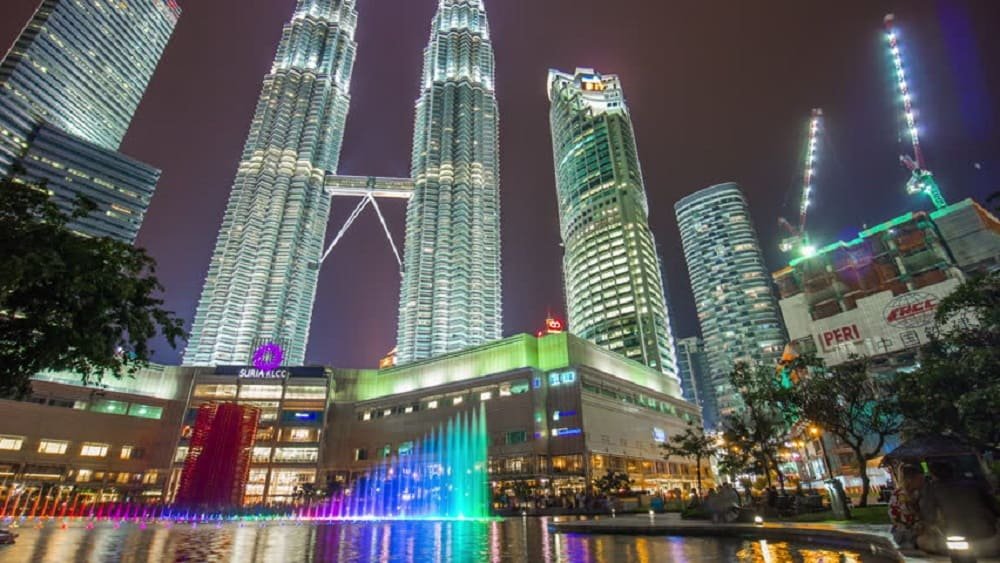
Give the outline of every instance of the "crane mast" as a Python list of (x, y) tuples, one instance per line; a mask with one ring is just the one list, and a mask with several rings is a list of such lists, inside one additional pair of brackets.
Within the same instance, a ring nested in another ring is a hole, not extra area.
[(800, 211), (798, 225), (794, 226), (785, 219), (779, 219), (780, 225), (788, 231), (790, 236), (782, 240), (780, 247), (781, 251), (788, 252), (798, 250), (804, 255), (812, 254), (814, 250), (810, 244), (806, 227), (808, 214), (816, 171), (816, 166), (819, 137), (821, 133), (823, 113), (819, 107), (812, 110), (808, 128), (808, 141), (804, 157), (803, 178), (799, 211)]
[(899, 35), (895, 27), (895, 19), (893, 14), (887, 14), (884, 19), (885, 34), (894, 68), (897, 87), (901, 98), (907, 130), (913, 149), (913, 156), (907, 155), (900, 156), (900, 162), (911, 171), (911, 177), (907, 183), (907, 191), (910, 195), (923, 193), (930, 198), (935, 208), (940, 209), (947, 205), (932, 173), (927, 167), (921, 147), (912, 94), (907, 79), (906, 70), (903, 62), (901, 45)]

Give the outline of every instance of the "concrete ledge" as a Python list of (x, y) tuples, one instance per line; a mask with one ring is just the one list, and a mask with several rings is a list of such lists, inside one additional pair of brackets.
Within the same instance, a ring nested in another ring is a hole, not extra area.
[(897, 561), (906, 560), (886, 533), (881, 533), (875, 529), (860, 528), (856, 529), (824, 524), (765, 523), (761, 525), (745, 524), (714, 524), (704, 521), (681, 520), (677, 515), (657, 515), (654, 519), (644, 516), (625, 516), (614, 518), (605, 517), (597, 520), (583, 520), (554, 522), (549, 525), (550, 532), (565, 533), (626, 535), (716, 536), (788, 541), (849, 549)]

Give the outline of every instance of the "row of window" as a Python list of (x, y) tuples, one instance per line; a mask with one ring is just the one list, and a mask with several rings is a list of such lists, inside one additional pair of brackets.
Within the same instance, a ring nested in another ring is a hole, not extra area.
[[(456, 406), (463, 404), (465, 400), (464, 394), (447, 397), (438, 396), (419, 400), (414, 403), (361, 411), (357, 415), (358, 420), (367, 421), (402, 414), (409, 414), (420, 411), (436, 409), (445, 404)], [(529, 383), (526, 379), (501, 384), (495, 388), (484, 389), (477, 391), (479, 400), (484, 401), (491, 400), (494, 396), (505, 397), (527, 393), (530, 389)], [(535, 387), (540, 387), (542, 381), (537, 379)]]
[(268, 399), (301, 400), (325, 400), (327, 396), (327, 386), (290, 385), (286, 387), (278, 384), (245, 384), (241, 385), (231, 384), (201, 384), (194, 386), (193, 397), (197, 399)]
[[(38, 453), (50, 455), (65, 455), (70, 447), (70, 441), (61, 440), (41, 439), (37, 449)], [(80, 445), (79, 456), (83, 457), (106, 458), (112, 446), (105, 443), (89, 442), (84, 442)], [(0, 450), (9, 451), (21, 451), (26, 441), (25, 436), (2, 435), (0, 439)], [(142, 457), (142, 449), (129, 445), (124, 445), (120, 448), (118, 457), (123, 460), (132, 459), (138, 459)]]
[(123, 415), (158, 420), (162, 418), (163, 407), (108, 399), (96, 399), (91, 401), (79, 400), (70, 400), (35, 396), (28, 401), (38, 404), (82, 410), (87, 410), (106, 414)]

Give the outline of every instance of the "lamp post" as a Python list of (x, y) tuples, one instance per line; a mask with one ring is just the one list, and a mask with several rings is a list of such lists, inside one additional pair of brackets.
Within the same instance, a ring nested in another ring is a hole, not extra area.
[(828, 478), (832, 479), (833, 477), (832, 468), (825, 443), (823, 439), (822, 433), (819, 428), (812, 426), (809, 429), (810, 434), (818, 440), (821, 446), (825, 470)]

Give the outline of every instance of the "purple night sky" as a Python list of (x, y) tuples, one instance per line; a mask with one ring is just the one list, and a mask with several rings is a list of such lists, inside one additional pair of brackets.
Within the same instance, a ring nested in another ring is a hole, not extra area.
[[(949, 202), (971, 196), (981, 200), (1000, 188), (1000, 4), (995, 0), (846, 0), (826, 3), (797, 0), (722, 0), (695, 2), (640, 0), (487, 0), (496, 55), (501, 134), (505, 335), (539, 329), (547, 311), (563, 313), (561, 258), (545, 84), (549, 67), (569, 71), (580, 65), (621, 76), (634, 122), (655, 234), (667, 276), (675, 336), (694, 335), (698, 329), (672, 205), (680, 198), (713, 183), (732, 180), (744, 185), (771, 269), (779, 266), (777, 217), (795, 218), (806, 122), (811, 107), (823, 107), (826, 118), (810, 232), (820, 243), (854, 236), (863, 223), (872, 224), (929, 204), (903, 193), (908, 173), (899, 165), (901, 121), (881, 32), (882, 15), (895, 10), (904, 43), (927, 158)], [(259, 89), (295, 0), (180, 0), (184, 13), (123, 145), (123, 151), (164, 171), (138, 240), (157, 259), (168, 306), (191, 323)], [(339, 170), (340, 174), (406, 176), (409, 170), (414, 101), (435, 0), (359, 0), (358, 55), (352, 85), (353, 100)], [(353, 227), (322, 270), (306, 361), (348, 367), (371, 367), (394, 345), (399, 278), (394, 258), (370, 209)], [(0, 50), (12, 43), (39, 0), (4, 0), (0, 9)], [(404, 205), (387, 200), (383, 205), (398, 243), (403, 232)], [(357, 201), (336, 199), (328, 237), (332, 237)], [(160, 345), (155, 362), (179, 363), (179, 353)]]

